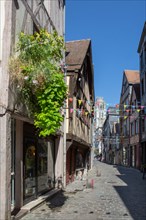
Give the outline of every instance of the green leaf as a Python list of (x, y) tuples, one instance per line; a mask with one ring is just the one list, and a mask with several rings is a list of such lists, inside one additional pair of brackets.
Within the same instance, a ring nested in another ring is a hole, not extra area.
[(28, 35), (20, 32), (19, 40), (17, 44), (17, 51), (19, 51), (19, 56), (13, 59), (14, 65), (11, 62), (11, 72), (13, 75), (14, 80), (20, 87), (19, 91), (24, 103), (26, 104), (29, 110), (30, 115), (34, 117), (34, 124), (39, 130), (39, 135), (45, 137), (56, 132), (60, 126), (63, 118), (59, 111), (62, 106), (65, 99), (67, 95), (67, 87), (64, 81), (64, 74), (60, 71), (59, 62), (62, 57), (63, 53), (62, 53), (65, 48), (63, 38), (55, 32), (52, 34), (48, 33), (47, 31), (42, 29), (40, 33), (36, 33), (33, 35)]

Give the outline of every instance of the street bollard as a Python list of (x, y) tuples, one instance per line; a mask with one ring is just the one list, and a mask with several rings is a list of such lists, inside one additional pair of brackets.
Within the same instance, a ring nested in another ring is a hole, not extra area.
[(91, 179), (91, 187), (93, 190), (94, 186), (94, 179)]

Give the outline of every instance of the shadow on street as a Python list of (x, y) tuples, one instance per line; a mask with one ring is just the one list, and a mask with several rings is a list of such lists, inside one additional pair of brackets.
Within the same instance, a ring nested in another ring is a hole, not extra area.
[(129, 211), (134, 220), (142, 220), (146, 219), (146, 178), (144, 179), (142, 179), (142, 173), (139, 171), (135, 169), (131, 168), (127, 168), (118, 166), (113, 166), (118, 170), (120, 174), (116, 176), (119, 178), (123, 181), (125, 182), (125, 186), (113, 186), (119, 195), (125, 205)]
[(46, 205), (53, 211), (55, 211), (62, 207), (65, 203), (65, 202), (68, 198), (68, 195), (67, 197), (62, 189), (57, 195), (58, 196), (56, 196), (51, 199), (47, 200)]

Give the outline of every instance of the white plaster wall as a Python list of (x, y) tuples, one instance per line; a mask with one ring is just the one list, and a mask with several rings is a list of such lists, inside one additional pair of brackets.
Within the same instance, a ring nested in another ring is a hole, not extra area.
[[(0, 40), (1, 48), (1, 56), (2, 54), (0, 65), (1, 69), (0, 74), (0, 95), (1, 93), (0, 100), (0, 105), (6, 108), (8, 103), (8, 90), (9, 80), (8, 67), (8, 63), (10, 54), (11, 42), (11, 36), (12, 18), (12, 3), (11, 1), (3, 0), (4, 1), (0, 1), (1, 8), (0, 17), (1, 24), (0, 28), (1, 28), (0, 32), (1, 36)], [(0, 109), (2, 114), (3, 109), (1, 108)]]
[[(27, 14), (27, 17), (26, 22), (22, 21), (24, 20), (25, 12), (25, 7), (23, 3), (19, 0), (18, 3), (19, 1), (19, 8), (20, 9), (16, 10), (16, 23), (15, 38), (16, 36), (15, 42), (17, 42), (18, 38), (19, 35), (21, 31), (23, 31), (28, 34), (32, 34), (33, 32), (33, 25), (32, 20), (29, 14)], [(22, 30), (23, 22), (25, 23), (24, 27), (24, 30)]]
[(55, 1), (50, 1), (50, 8), (51, 8), (50, 12), (50, 16), (53, 22), (53, 23), (57, 30), (60, 36), (61, 34), (63, 37), (64, 33), (64, 21), (65, 23), (64, 18), (64, 8), (62, 6), (62, 2), (59, 8), (59, 1), (57, 0)]
[(11, 133), (10, 126), (10, 115), (8, 114), (4, 115), (6, 116), (0, 117), (0, 159), (0, 220), (10, 220), (11, 206), (11, 190), (10, 186), (11, 180), (11, 141), (10, 137)]
[(0, 219), (6, 220), (5, 219), (9, 220), (10, 219), (11, 211), (11, 123), (10, 116), (7, 112), (6, 114), (6, 110), (8, 103), (8, 87), (9, 83), (8, 64), (9, 57), (10, 53), (11, 43), (11, 37), (12, 17), (12, 1), (2, 0), (4, 1), (0, 1), (0, 20), (1, 24), (0, 29), (0, 52), (1, 56), (0, 67), (0, 95), (1, 93), (0, 100), (0, 113), (4, 115), (0, 115)]
[(3, 39), (3, 35), (5, 20), (5, 10), (4, 9), (5, 1), (0, 1), (0, 81), (1, 83), (2, 75), (2, 68), (1, 64), (2, 58), (2, 51)]
[(3, 33), (5, 21), (5, 10), (4, 9), (5, 1), (0, 1), (0, 62), (2, 59), (2, 47)]
[(17, 208), (21, 208), (19, 207), (23, 206), (23, 121), (17, 120), (16, 121), (16, 154), (15, 167), (17, 168), (15, 172), (15, 185), (18, 187), (15, 187), (15, 207)]
[[(56, 159), (55, 168), (55, 178), (57, 181), (58, 177), (62, 176), (63, 177), (64, 175), (63, 171), (64, 165), (63, 150), (63, 136), (61, 136), (57, 138), (55, 142), (55, 147), (56, 145), (55, 150)], [(63, 182), (63, 178), (62, 179)]]

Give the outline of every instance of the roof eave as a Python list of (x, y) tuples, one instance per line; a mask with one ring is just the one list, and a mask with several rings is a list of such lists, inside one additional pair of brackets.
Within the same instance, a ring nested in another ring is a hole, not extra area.
[(137, 52), (140, 53), (141, 48), (143, 40), (144, 40), (144, 36), (146, 35), (146, 23), (145, 21), (142, 33), (140, 39)]

